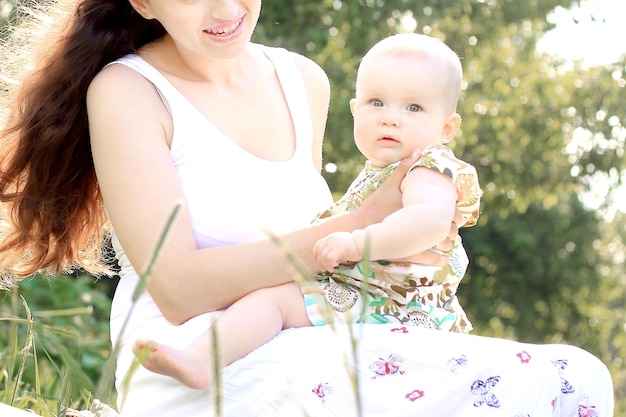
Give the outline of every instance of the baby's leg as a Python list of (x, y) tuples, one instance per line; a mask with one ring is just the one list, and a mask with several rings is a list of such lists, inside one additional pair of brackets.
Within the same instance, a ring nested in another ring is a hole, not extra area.
[[(284, 328), (301, 327), (311, 325), (307, 317), (302, 294), (298, 285), (294, 283), (290, 283), (258, 290), (249, 294), (233, 304), (222, 314), (216, 322), (219, 345), (222, 350), (222, 359), (223, 365), (227, 365), (245, 356), (274, 337)], [(204, 349), (203, 345), (197, 348)]]
[(210, 329), (184, 350), (178, 350), (162, 344), (144, 340), (136, 341), (132, 349), (136, 356), (147, 355), (142, 365), (151, 371), (170, 376), (193, 388), (200, 389), (210, 385), (216, 359), (213, 353), (213, 337), (215, 333), (220, 351), (220, 361), (223, 367), (243, 357), (275, 336), (284, 328), (310, 326), (299, 285), (291, 283), (259, 290), (245, 296), (226, 309), (215, 323), (214, 328)]

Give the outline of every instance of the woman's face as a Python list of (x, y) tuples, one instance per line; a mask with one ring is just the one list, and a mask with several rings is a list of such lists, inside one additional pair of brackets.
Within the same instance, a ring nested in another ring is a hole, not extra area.
[(260, 15), (261, 0), (130, 0), (134, 8), (146, 18), (158, 20), (162, 24), (174, 41), (178, 48), (196, 54), (225, 59), (232, 58), (240, 54), (249, 42)]

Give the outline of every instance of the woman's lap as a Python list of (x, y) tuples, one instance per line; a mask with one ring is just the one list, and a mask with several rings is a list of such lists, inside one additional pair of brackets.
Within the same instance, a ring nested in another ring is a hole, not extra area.
[[(355, 359), (350, 342), (350, 332), (348, 326), (325, 326), (287, 330), (254, 352), (223, 370), (221, 396), (224, 416), (343, 416), (357, 415), (355, 395), (351, 375), (357, 374), (363, 416), (391, 415), (395, 416), (438, 415), (472, 417), (488, 414), (495, 416), (569, 416), (585, 415), (612, 416), (613, 393), (608, 370), (598, 359), (581, 349), (564, 345), (532, 345), (505, 340), (390, 325), (356, 325), (351, 329), (359, 341)], [(195, 391), (182, 386), (172, 379), (150, 373), (141, 367), (132, 378), (129, 392), (119, 392), (120, 400), (125, 398), (121, 417), (151, 417), (179, 415), (194, 417), (215, 415), (214, 390)], [(119, 361), (121, 375), (132, 359), (132, 354), (124, 348)], [(164, 339), (170, 339), (176, 333), (175, 329), (161, 334)], [(194, 332), (206, 329), (196, 324)]]

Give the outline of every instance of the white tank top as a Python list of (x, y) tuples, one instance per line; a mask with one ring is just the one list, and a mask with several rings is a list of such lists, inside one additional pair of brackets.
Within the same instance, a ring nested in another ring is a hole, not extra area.
[[(290, 53), (283, 49), (262, 47), (263, 51), (273, 63), (291, 114), (295, 131), (296, 144), (294, 153), (289, 160), (278, 162), (262, 159), (241, 148), (222, 133), (181, 94), (162, 74), (139, 56), (129, 55), (115, 62), (134, 69), (155, 85), (172, 117), (174, 129), (171, 153), (185, 197), (186, 208), (189, 212), (194, 236), (198, 247), (214, 247), (254, 241), (266, 238), (265, 230), (280, 234), (306, 227), (318, 213), (333, 203), (330, 191), (322, 176), (317, 173), (312, 160), (313, 130), (306, 87)], [(113, 242), (121, 269), (121, 278), (113, 302), (111, 320), (112, 330), (116, 323), (130, 309), (130, 297), (137, 282), (137, 276), (114, 233)], [(133, 315), (140, 320), (161, 315), (148, 294), (144, 294)]]

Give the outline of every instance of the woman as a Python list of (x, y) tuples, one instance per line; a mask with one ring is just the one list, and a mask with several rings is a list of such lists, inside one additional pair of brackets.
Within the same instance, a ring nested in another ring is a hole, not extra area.
[[(51, 36), (33, 75), (26, 79), (13, 105), (1, 149), (0, 196), (14, 215), (8, 221), (12, 228), (0, 245), (0, 266), (23, 276), (44, 268), (63, 269), (76, 263), (93, 272), (99, 272), (98, 247), (108, 215), (113, 229), (113, 245), (122, 270), (111, 313), (111, 338), (123, 346), (118, 361), (118, 404), (123, 416), (205, 416), (217, 412), (208, 391), (193, 391), (170, 379), (138, 370), (126, 385), (122, 382), (133, 358), (130, 346), (139, 337), (184, 346), (206, 329), (218, 312), (251, 291), (292, 281), (293, 270), (287, 258), (267, 236), (269, 230), (312, 271), (316, 269), (310, 252), (314, 242), (332, 232), (353, 230), (378, 221), (401, 206), (397, 187), (405, 166), (357, 211), (308, 228), (311, 218), (330, 203), (330, 194), (320, 175), (321, 146), (329, 98), (328, 80), (320, 67), (299, 55), (249, 42), (260, 13), (261, 0), (76, 0), (61, 0), (57, 6), (70, 15), (59, 36)], [(609, 416), (613, 406), (607, 369), (591, 355), (573, 347), (538, 347), (498, 340), (364, 325), (357, 355), (348, 363), (359, 365), (354, 373), (345, 372), (344, 353), (336, 345), (347, 339), (349, 328), (293, 329), (224, 370), (221, 397), (228, 415), (298, 415), (350, 415), (360, 403), (366, 415), (391, 414), (482, 415), (487, 407), (505, 414), (571, 415), (583, 406)], [(135, 306), (124, 334), (121, 325), (132, 310), (131, 294), (168, 214), (178, 200), (185, 206), (165, 246), (146, 290)], [(562, 380), (575, 387), (576, 398), (559, 395)], [(447, 260), (428, 253), (418, 258), (421, 262), (442, 265)], [(560, 376), (550, 360), (554, 352), (566, 364)], [(362, 400), (354, 402), (351, 383), (360, 380)], [(464, 398), (458, 405), (447, 398)]]

